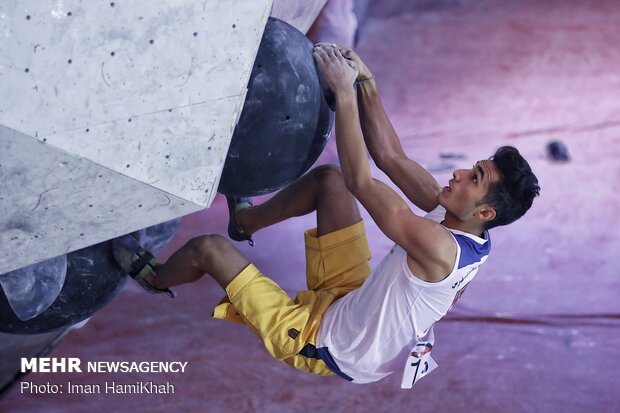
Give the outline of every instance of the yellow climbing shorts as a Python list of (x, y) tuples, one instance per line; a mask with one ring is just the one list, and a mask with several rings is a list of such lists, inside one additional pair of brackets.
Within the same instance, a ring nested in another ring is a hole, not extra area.
[(263, 342), (266, 349), (273, 357), (300, 370), (321, 375), (328, 375), (332, 373), (321, 359), (299, 355), (300, 351), (308, 344), (314, 346), (322, 316), (326, 310), (335, 300), (360, 287), (371, 272), (368, 262), (371, 256), (362, 220), (353, 225), (325, 235), (316, 237), (316, 228), (305, 232), (306, 260), (306, 277), (308, 290), (299, 292), (294, 300), (272, 280), (265, 276), (252, 264), (243, 269), (226, 288), (227, 297), (223, 298), (214, 310), (213, 317), (247, 324)]

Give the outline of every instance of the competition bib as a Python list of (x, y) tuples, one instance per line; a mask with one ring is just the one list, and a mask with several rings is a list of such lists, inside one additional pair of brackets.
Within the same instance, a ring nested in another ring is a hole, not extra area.
[(414, 384), (438, 367), (437, 363), (434, 361), (429, 352), (420, 358), (414, 355), (410, 355), (407, 360), (401, 384), (401, 388), (406, 389), (411, 389)]
[(434, 340), (434, 336), (431, 329), (428, 341), (418, 341), (410, 353), (405, 364), (401, 386), (402, 389), (411, 389), (414, 384), (438, 367), (437, 363), (435, 361), (431, 356), (432, 344)]

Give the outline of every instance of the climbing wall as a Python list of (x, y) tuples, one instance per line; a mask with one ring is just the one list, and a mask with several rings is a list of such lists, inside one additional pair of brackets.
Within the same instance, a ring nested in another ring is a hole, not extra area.
[(233, 5), (213, 0), (157, 3), (145, 1), (20, 0), (0, 3), (0, 195), (0, 274), (208, 207), (214, 198), (232, 134), (242, 108), (249, 76), (272, 0), (239, 0)]
[(317, 18), (327, 2), (327, 0), (306, 0), (302, 2), (295, 0), (274, 0), (271, 15), (287, 22), (295, 27), (303, 33), (307, 33), (309, 29)]

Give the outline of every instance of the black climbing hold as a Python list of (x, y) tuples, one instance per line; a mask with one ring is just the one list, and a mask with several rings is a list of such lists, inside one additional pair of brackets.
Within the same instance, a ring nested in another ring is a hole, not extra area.
[(324, 148), (333, 124), (333, 97), (321, 80), (312, 55), (313, 44), (305, 35), (286, 22), (269, 17), (248, 84), (248, 90), (243, 110), (233, 135), (218, 191), (231, 196), (253, 196), (265, 194), (281, 188), (306, 172), (316, 160)]
[(57, 297), (47, 309), (35, 317), (26, 321), (20, 320), (10, 307), (4, 293), (0, 290), (0, 331), (13, 334), (33, 334), (44, 333), (75, 324), (89, 317), (112, 300), (124, 285), (128, 278), (117, 265), (112, 255), (111, 242), (108, 241), (67, 254), (67, 260), (65, 281)]
[(569, 161), (570, 157), (566, 145), (562, 142), (558, 140), (554, 140), (547, 144), (547, 153), (548, 157), (552, 160), (559, 161)]

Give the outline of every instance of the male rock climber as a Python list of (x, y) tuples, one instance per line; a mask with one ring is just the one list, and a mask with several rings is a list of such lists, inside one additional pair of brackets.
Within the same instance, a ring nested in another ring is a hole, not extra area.
[[(318, 166), (262, 204), (253, 206), (249, 199), (229, 198), (229, 236), (238, 241), (249, 240), (256, 231), (287, 219), (317, 211), (317, 226), (305, 233), (307, 290), (299, 292), (294, 300), (250, 262), (225, 238), (219, 235), (205, 235), (190, 240), (161, 265), (130, 236), (121, 237), (114, 242), (115, 257), (122, 267), (150, 292), (170, 292), (168, 287), (198, 281), (206, 272), (219, 283), (227, 295), (214, 310), (214, 317), (245, 323), (260, 337), (269, 353), (275, 358), (300, 370), (321, 375), (335, 374), (354, 383), (374, 382), (414, 364), (407, 361), (413, 356), (420, 358), (432, 348), (432, 327), (450, 308), (487, 258), (491, 245), (488, 229), (516, 221), (529, 209), (539, 192), (538, 183), (528, 164), (514, 147), (501, 147), (490, 159), (480, 160), (472, 168), (455, 170), (447, 186), (442, 188), (424, 168), (407, 157), (381, 103), (374, 76), (353, 50), (321, 43), (314, 48), (314, 57), (325, 80), (336, 97), (336, 144), (341, 166)], [(366, 209), (379, 228), (395, 245), (373, 272), (369, 265), (370, 253), (357, 201)], [(416, 206), (429, 213), (424, 217), (416, 215), (399, 195), (387, 185), (371, 176), (366, 148), (376, 163)]]

